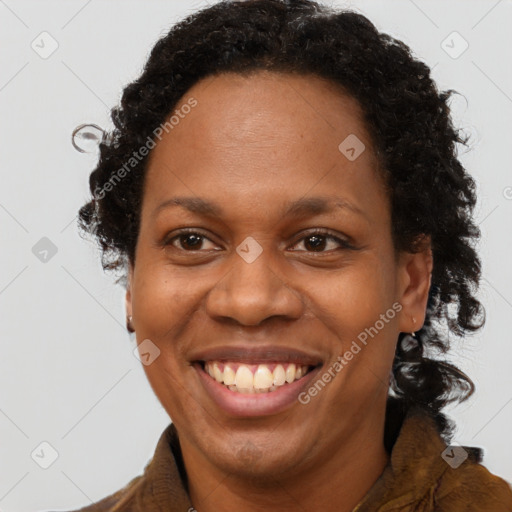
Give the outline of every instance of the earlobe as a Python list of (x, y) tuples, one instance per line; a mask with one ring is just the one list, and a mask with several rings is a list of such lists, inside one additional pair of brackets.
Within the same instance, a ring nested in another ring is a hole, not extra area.
[(421, 244), (420, 250), (415, 253), (404, 253), (401, 258), (400, 262), (402, 279), (401, 284), (399, 301), (402, 305), (400, 324), (400, 332), (413, 332), (419, 330), (423, 325), (426, 314), (426, 307), (432, 279), (433, 259), (430, 240), (430, 237), (425, 237)]

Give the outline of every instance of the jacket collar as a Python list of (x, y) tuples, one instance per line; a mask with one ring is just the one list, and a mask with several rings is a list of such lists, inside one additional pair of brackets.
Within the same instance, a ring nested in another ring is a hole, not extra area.
[(178, 511), (183, 512), (194, 510), (192, 506), (186, 489), (185, 474), (177, 430), (172, 422), (163, 432), (157, 444), (153, 458), (146, 466), (142, 481), (145, 484), (137, 498), (137, 510), (146, 510), (166, 512)]
[(403, 422), (397, 439), (392, 449), (389, 463), (385, 468), (383, 472), (362, 500), (352, 512), (382, 512), (401, 509), (409, 504), (424, 500), (426, 504), (432, 502), (437, 483), (449, 466), (441, 456), (446, 447), (446, 443), (442, 439), (432, 418), (420, 408), (413, 407), (408, 412)]

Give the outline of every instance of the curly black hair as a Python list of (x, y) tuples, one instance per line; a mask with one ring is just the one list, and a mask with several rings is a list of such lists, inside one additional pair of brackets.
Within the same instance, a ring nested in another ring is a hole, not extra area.
[(400, 333), (393, 365), (388, 401), (385, 443), (389, 450), (402, 419), (411, 406), (420, 406), (434, 419), (441, 435), (449, 442), (455, 426), (440, 410), (450, 402), (465, 400), (474, 392), (474, 383), (462, 371), (439, 357), (450, 349), (449, 334), (461, 337), (483, 326), (486, 312), (475, 296), (480, 280), (481, 265), (474, 247), (481, 233), (471, 218), (476, 201), (475, 183), (457, 158), (457, 144), (467, 146), (468, 139), (453, 127), (448, 100), (455, 91), (439, 91), (430, 75), (430, 67), (415, 58), (407, 45), (378, 30), (365, 16), (349, 10), (337, 10), (310, 0), (247, 0), (243, 1), (223, 1), (190, 15), (175, 25), (154, 46), (139, 78), (125, 87), (120, 104), (110, 111), (115, 128), (101, 142), (98, 164), (90, 176), (91, 200), (79, 210), (80, 231), (95, 236), (102, 250), (102, 263), (105, 270), (125, 269), (129, 260), (134, 265), (147, 156), (140, 158), (129, 172), (119, 172), (137, 150), (147, 144), (157, 127), (164, 123), (186, 91), (201, 79), (224, 71), (246, 75), (261, 70), (316, 75), (335, 83), (360, 103), (390, 197), (394, 251), (418, 252), (425, 237), (430, 237), (434, 262), (425, 323), (416, 334), (417, 343), (411, 344), (405, 333)]

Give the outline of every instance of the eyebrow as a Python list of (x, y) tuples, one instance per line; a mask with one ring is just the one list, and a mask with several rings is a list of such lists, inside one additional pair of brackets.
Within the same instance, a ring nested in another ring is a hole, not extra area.
[[(366, 214), (362, 210), (352, 203), (340, 197), (333, 197), (320, 196), (316, 197), (302, 198), (288, 204), (286, 208), (280, 215), (281, 218), (290, 217), (296, 217), (318, 215), (331, 212), (337, 209), (347, 209), (366, 218)], [(181, 207), (193, 213), (200, 215), (214, 217), (221, 217), (223, 212), (222, 207), (216, 203), (197, 197), (178, 196), (164, 201), (154, 209), (153, 216), (157, 216), (162, 210), (173, 207)]]

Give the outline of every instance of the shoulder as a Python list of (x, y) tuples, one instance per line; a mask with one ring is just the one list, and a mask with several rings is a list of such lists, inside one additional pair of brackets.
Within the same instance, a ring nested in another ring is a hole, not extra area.
[[(512, 487), (507, 481), (491, 473), (485, 466), (483, 462), (483, 450), (479, 447), (447, 445), (438, 432), (432, 419), (420, 411), (411, 411), (409, 418), (409, 423), (404, 430), (406, 445), (402, 447), (401, 455), (407, 454), (414, 461), (409, 469), (424, 475), (423, 481), (427, 484), (427, 493), (438, 508), (434, 510), (451, 511), (463, 510), (468, 512), (473, 511), (512, 512)], [(420, 438), (423, 445), (417, 445)], [(403, 464), (409, 466), (408, 462)]]
[(478, 511), (487, 510), (495, 512), (512, 512), (512, 487), (508, 482), (498, 476), (493, 474), (484, 466), (469, 456), (460, 466), (456, 467), (447, 466), (441, 477), (438, 481), (435, 490), (435, 502), (444, 510), (455, 510)]
[(79, 509), (65, 512), (148, 512), (152, 510), (165, 510), (171, 505), (177, 510), (186, 510), (190, 508), (189, 499), (180, 474), (181, 459), (178, 436), (174, 424), (171, 423), (160, 436), (153, 456), (144, 468), (143, 473), (130, 480), (122, 489), (96, 502)]
[(390, 462), (380, 477), (356, 510), (360, 512), (373, 512), (377, 510), (415, 510), (445, 512), (512, 512), (512, 488), (505, 480), (491, 473), (482, 463), (482, 452), (480, 448), (464, 446), (448, 446), (441, 436), (433, 419), (427, 412), (417, 408), (409, 410), (391, 452)]

